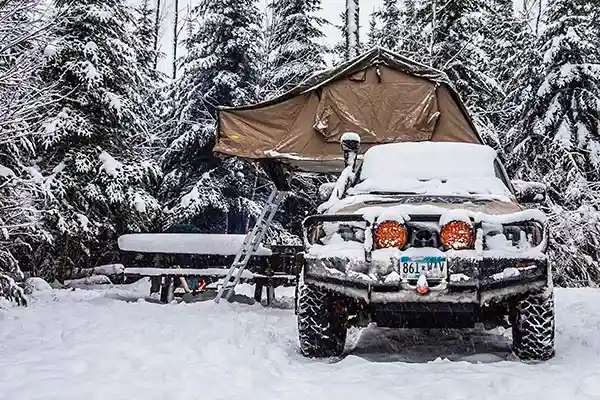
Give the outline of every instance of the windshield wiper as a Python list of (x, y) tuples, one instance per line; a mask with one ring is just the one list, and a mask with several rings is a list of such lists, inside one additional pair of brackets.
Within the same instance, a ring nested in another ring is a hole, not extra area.
[(413, 193), (391, 192), (382, 192), (376, 191), (368, 193), (370, 194), (392, 196), (405, 195), (409, 195), (401, 199), (395, 198), (365, 201), (365, 204), (392, 203), (399, 202), (410, 204), (416, 204), (425, 202), (454, 203), (469, 202), (475, 204), (483, 204), (493, 201), (488, 199), (478, 199), (470, 196), (448, 195), (441, 195), (419, 194)]
[(414, 192), (399, 192), (381, 191), (370, 191), (372, 192), (368, 192), (368, 194), (379, 195), (385, 195), (383, 196), (392, 195), (418, 195), (418, 193)]

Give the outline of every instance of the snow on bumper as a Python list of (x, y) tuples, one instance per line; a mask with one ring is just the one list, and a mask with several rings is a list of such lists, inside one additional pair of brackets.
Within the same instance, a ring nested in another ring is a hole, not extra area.
[(373, 263), (346, 257), (309, 257), (305, 258), (304, 278), (307, 282), (373, 303), (412, 302), (471, 303), (487, 304), (502, 300), (508, 297), (541, 289), (549, 285), (548, 262), (545, 257), (517, 258), (498, 258), (490, 257), (476, 258), (447, 256), (448, 273), (445, 280), (430, 283), (431, 291), (425, 295), (416, 294), (414, 283), (389, 277), (398, 277), (398, 262), (390, 261), (387, 266), (389, 273), (386, 277), (379, 276), (372, 271), (383, 268), (380, 263), (375, 269)]

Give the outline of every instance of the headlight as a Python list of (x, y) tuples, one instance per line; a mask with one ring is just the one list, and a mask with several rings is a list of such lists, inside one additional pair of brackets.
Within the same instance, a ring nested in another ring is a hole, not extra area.
[(318, 225), (314, 226), (310, 240), (309, 238), (311, 244), (318, 244), (325, 245), (343, 242), (353, 241), (363, 243), (365, 238), (365, 227), (360, 224), (354, 223), (325, 222)]
[(538, 246), (543, 240), (543, 229), (541, 225), (533, 222), (525, 222), (527, 223), (506, 225), (503, 226), (503, 233), (508, 241), (512, 242), (513, 246), (522, 248), (527, 247), (528, 244), (534, 247)]
[(365, 230), (363, 227), (352, 225), (341, 224), (338, 229), (338, 232), (342, 238), (346, 241), (351, 241), (364, 242), (365, 236), (364, 232)]
[(402, 224), (395, 221), (385, 221), (377, 225), (373, 233), (374, 244), (377, 249), (386, 248), (403, 248), (406, 244), (408, 240), (408, 229)]
[(465, 221), (452, 221), (441, 227), (440, 238), (441, 242), (444, 248), (457, 250), (470, 249), (474, 248), (475, 238), (473, 227)]

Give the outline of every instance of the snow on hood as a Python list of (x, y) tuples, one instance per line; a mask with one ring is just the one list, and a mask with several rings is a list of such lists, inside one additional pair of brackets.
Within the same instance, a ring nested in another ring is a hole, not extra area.
[(509, 199), (511, 195), (509, 189), (505, 186), (501, 180), (495, 177), (489, 178), (476, 178), (470, 177), (458, 178), (422, 180), (415, 178), (397, 178), (393, 180), (386, 177), (368, 178), (347, 191), (349, 195), (370, 193), (376, 192), (407, 193), (446, 196), (460, 196), (483, 195), (491, 196), (500, 199)]
[(446, 201), (443, 196), (438, 198), (433, 197), (418, 203), (409, 200), (419, 198), (422, 196), (394, 196), (372, 195), (355, 195), (346, 197), (334, 203), (330, 204), (326, 211), (327, 214), (363, 214), (366, 209), (376, 208), (383, 212), (384, 209), (400, 207), (408, 213), (417, 214), (443, 214), (449, 210), (463, 210), (475, 212), (480, 212), (492, 215), (496, 215), (511, 214), (523, 210), (518, 204), (508, 201), (502, 201), (491, 198), (480, 196), (462, 199), (454, 202)]
[(498, 154), (491, 147), (477, 144), (438, 142), (418, 142), (416, 143), (396, 143), (374, 146), (365, 153), (359, 183), (347, 192), (351, 195), (378, 192), (408, 193), (434, 195), (482, 195), (495, 196), (500, 199), (511, 198), (511, 192), (497, 176), (494, 163)]

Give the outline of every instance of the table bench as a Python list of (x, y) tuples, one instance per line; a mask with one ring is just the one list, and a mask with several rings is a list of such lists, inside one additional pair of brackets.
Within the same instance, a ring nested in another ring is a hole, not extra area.
[[(175, 287), (180, 285), (187, 293), (194, 291), (187, 286), (188, 280), (204, 281), (207, 286), (214, 284), (225, 278), (235, 255), (241, 246), (245, 235), (220, 235), (188, 233), (184, 234), (151, 234), (125, 235), (118, 239), (124, 260), (124, 276), (134, 278), (151, 277), (151, 295), (158, 292), (161, 303), (169, 303), (176, 297)], [(276, 288), (280, 286), (294, 286), (297, 278), (297, 259), (296, 254), (302, 251), (302, 246), (273, 246), (266, 248), (261, 246), (242, 275), (241, 283), (255, 284), (254, 298), (259, 304), (262, 300), (263, 291), (266, 290), (266, 302), (268, 306), (272, 305)]]

